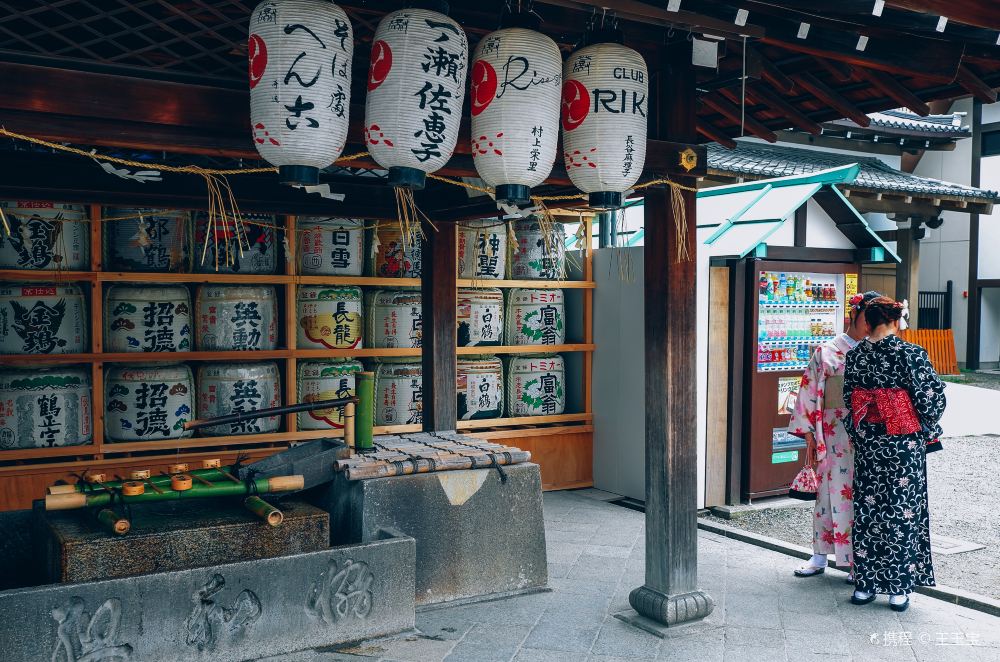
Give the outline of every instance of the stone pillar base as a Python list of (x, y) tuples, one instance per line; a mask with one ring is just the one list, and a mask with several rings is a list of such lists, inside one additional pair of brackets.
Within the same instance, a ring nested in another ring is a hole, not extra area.
[(710, 615), (714, 608), (714, 601), (709, 595), (699, 590), (672, 595), (667, 595), (646, 586), (642, 586), (630, 592), (629, 601), (634, 610), (634, 618), (631, 611), (618, 617), (655, 634), (662, 635), (660, 630), (700, 620)]

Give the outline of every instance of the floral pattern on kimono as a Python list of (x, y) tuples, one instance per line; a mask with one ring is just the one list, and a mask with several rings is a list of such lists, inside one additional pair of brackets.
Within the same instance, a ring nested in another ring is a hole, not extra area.
[(844, 399), (850, 404), (852, 392), (859, 389), (904, 388), (908, 393), (921, 427), (919, 431), (908, 434), (888, 434), (884, 423), (846, 417), (845, 422), (855, 447), (855, 512), (854, 547), (856, 588), (861, 591), (894, 595), (908, 594), (914, 587), (935, 585), (930, 544), (926, 462), (927, 443), (941, 435), (939, 421), (945, 409), (944, 386), (932, 367), (924, 349), (891, 335), (873, 343), (865, 341), (849, 353), (845, 365)]
[(816, 349), (802, 378), (798, 395), (789, 425), (790, 433), (803, 438), (810, 431), (815, 437), (817, 462), (816, 472), (819, 483), (813, 521), (813, 551), (817, 554), (834, 554), (836, 566), (849, 567), (853, 562), (851, 534), (854, 523), (853, 492), (854, 458), (853, 446), (842, 421), (848, 412), (842, 397), (845, 359), (853, 344), (848, 334), (841, 334)]

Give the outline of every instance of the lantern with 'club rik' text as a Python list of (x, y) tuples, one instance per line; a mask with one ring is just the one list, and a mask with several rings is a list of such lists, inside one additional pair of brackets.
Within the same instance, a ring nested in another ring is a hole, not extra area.
[(348, 132), (353, 48), (353, 30), (346, 13), (330, 0), (266, 0), (259, 4), (251, 15), (248, 46), (252, 133), (256, 149), (265, 160), (278, 167), (281, 183), (296, 185), (315, 185), (319, 183), (319, 171), (333, 163), (342, 153)]
[(474, 52), (471, 70), (471, 123), (472, 151), (477, 171), (486, 184), (495, 188), (496, 200), (515, 204), (530, 203), (530, 188), (542, 184), (551, 171), (557, 149), (562, 70), (562, 58), (558, 47), (552, 39), (536, 31), (538, 20), (532, 13), (523, 12), (505, 15), (501, 29), (482, 38)]
[(570, 179), (577, 188), (589, 194), (590, 206), (600, 208), (615, 208), (621, 206), (623, 194), (635, 184), (642, 172), (646, 156), (648, 75), (646, 64), (639, 53), (623, 45), (621, 33), (616, 30), (595, 30), (587, 34), (584, 47), (574, 52), (565, 62), (561, 117), (565, 164)]
[[(420, 7), (413, 7), (388, 14), (380, 21), (374, 36), (367, 88), (365, 128), (366, 147), (374, 160), (389, 171), (389, 183), (398, 188), (423, 189), (426, 175), (443, 167), (452, 155), (457, 139), (461, 120), (468, 60), (468, 42), (464, 30), (445, 14)], [(447, 2), (424, 2), (415, 4), (439, 7), (447, 11)]]

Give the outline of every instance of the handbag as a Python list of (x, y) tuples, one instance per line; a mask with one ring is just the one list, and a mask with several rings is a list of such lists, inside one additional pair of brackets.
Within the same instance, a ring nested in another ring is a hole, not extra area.
[(814, 467), (810, 464), (806, 464), (797, 474), (791, 484), (788, 495), (790, 498), (808, 501), (815, 500), (817, 496), (819, 481)]

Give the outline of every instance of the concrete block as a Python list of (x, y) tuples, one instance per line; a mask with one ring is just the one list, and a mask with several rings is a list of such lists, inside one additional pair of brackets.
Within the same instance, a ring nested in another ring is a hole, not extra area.
[(540, 476), (538, 465), (527, 463), (504, 467), (507, 480), (503, 483), (496, 469), (437, 472), (348, 482), (342, 473), (328, 486), (312, 493), (313, 502), (331, 513), (332, 544), (371, 540), (383, 529), (400, 532), (417, 539), (416, 602), (421, 605), (534, 590), (547, 586), (547, 568)]
[(0, 650), (5, 661), (34, 662), (101, 660), (108, 662), (233, 662), (285, 655), (307, 649), (339, 645), (409, 630), (414, 626), (414, 573), (415, 542), (410, 538), (392, 538), (304, 554), (78, 584), (56, 584), (0, 592)]
[(46, 550), (47, 562), (42, 582), (82, 582), (206, 566), (324, 550), (329, 547), (329, 514), (303, 501), (291, 500), (277, 502), (284, 515), (281, 526), (271, 527), (241, 506), (240, 500), (219, 499), (212, 501), (181, 501), (141, 504), (132, 507), (132, 529), (125, 536), (113, 536), (99, 526), (88, 511), (65, 511), (47, 512), (40, 508), (35, 511), (40, 519), (41, 538)]

